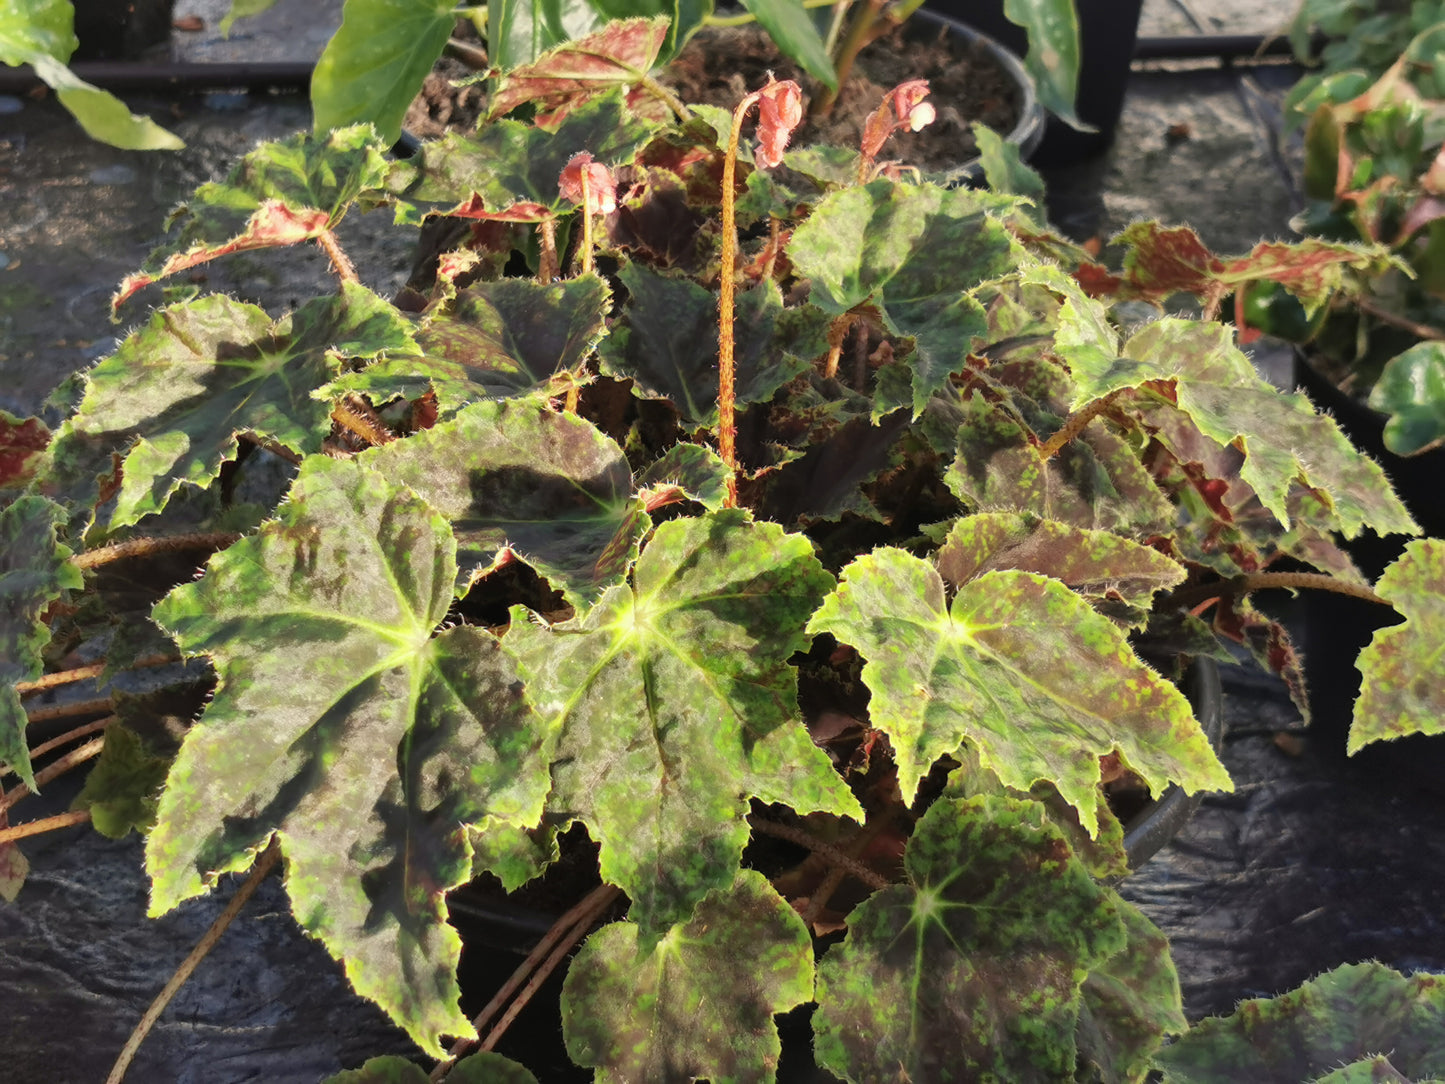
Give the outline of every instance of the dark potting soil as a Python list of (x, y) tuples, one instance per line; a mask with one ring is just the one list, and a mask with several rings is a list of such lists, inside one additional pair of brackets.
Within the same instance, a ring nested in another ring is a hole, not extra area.
[[(885, 145), (883, 157), (895, 157), (930, 172), (953, 168), (978, 154), (970, 125), (977, 120), (1006, 135), (1018, 124), (1022, 105), (1018, 86), (987, 50), (945, 33), (928, 31), (905, 24), (863, 49), (830, 114), (825, 118), (809, 117), (793, 138), (794, 145), (828, 144), (857, 147), (866, 117), (879, 107), (885, 93), (906, 80), (927, 78), (938, 119), (919, 132), (898, 134)], [(813, 101), (822, 87), (781, 53), (760, 27), (707, 28), (695, 35), (659, 78), (687, 103), (715, 105), (732, 111), (745, 95), (766, 83), (770, 71), (777, 79), (796, 79), (804, 89), (805, 103)]]

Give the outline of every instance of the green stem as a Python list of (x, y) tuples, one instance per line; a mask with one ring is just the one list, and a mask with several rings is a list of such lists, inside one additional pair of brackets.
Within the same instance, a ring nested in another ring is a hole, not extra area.
[[(710, 14), (704, 17), (703, 22), (705, 26), (722, 28), (742, 26), (756, 21), (756, 16), (746, 12), (741, 14), (730, 16), (721, 16)], [(813, 9), (834, 6), (838, 0), (804, 0), (802, 5), (804, 9)]]
[(680, 122), (684, 122), (692, 118), (692, 113), (684, 103), (672, 91), (649, 75), (643, 77), (640, 83), (642, 87), (665, 104)]
[(824, 89), (820, 97), (813, 102), (810, 112), (816, 117), (827, 117), (831, 113), (842, 87), (850, 75), (857, 55), (875, 36), (873, 32), (880, 12), (888, 0), (867, 0), (864, 8), (855, 15), (839, 48), (835, 64), (837, 90)]

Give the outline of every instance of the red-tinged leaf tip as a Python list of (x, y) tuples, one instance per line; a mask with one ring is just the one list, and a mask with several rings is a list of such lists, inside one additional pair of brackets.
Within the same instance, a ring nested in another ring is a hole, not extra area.
[(552, 210), (543, 204), (531, 201), (519, 201), (499, 209), (488, 209), (484, 197), (474, 192), (468, 199), (443, 213), (450, 216), (486, 221), (522, 223), (538, 223), (555, 217)]
[(580, 151), (570, 159), (559, 176), (559, 184), (562, 197), (576, 204), (586, 204), (584, 209), (586, 214), (607, 214), (616, 210), (616, 182), (610, 170), (603, 164), (595, 161), (588, 151)]
[(792, 80), (770, 82), (758, 92), (759, 112), (757, 160), (762, 166), (770, 168), (779, 165), (792, 134), (803, 118), (800, 86)]

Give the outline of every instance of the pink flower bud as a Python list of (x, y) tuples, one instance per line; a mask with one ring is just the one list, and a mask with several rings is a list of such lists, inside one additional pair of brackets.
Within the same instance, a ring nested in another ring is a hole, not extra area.
[(872, 159), (880, 152), (884, 143), (893, 132), (905, 127), (916, 132), (936, 119), (936, 112), (933, 106), (923, 100), (930, 93), (927, 80), (911, 80), (900, 84), (886, 94), (883, 103), (868, 117), (864, 127), (862, 150), (866, 158)]
[(774, 167), (781, 163), (783, 154), (792, 133), (803, 119), (800, 85), (791, 80), (772, 81), (759, 91), (759, 112), (757, 162), (766, 167)]
[(583, 178), (585, 170), (587, 193), (587, 204), (585, 211), (589, 214), (607, 214), (616, 210), (616, 183), (609, 169), (604, 165), (593, 160), (589, 152), (580, 151), (571, 158), (558, 177), (562, 197), (580, 205), (583, 201)]

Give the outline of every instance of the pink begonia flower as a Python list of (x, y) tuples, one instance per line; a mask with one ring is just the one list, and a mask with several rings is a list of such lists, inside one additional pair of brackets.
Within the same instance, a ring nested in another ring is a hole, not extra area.
[(869, 159), (876, 157), (886, 140), (893, 132), (905, 127), (916, 132), (937, 118), (933, 105), (923, 100), (930, 92), (927, 80), (910, 80), (898, 85), (886, 95), (882, 104), (866, 119), (862, 141), (862, 152)]
[(570, 159), (559, 176), (560, 195), (576, 204), (581, 204), (583, 200), (582, 177), (585, 169), (587, 185), (587, 203), (586, 212), (590, 214), (607, 214), (616, 210), (616, 183), (609, 169), (604, 165), (593, 160), (589, 152), (580, 151)]
[(759, 91), (759, 109), (757, 161), (765, 167), (774, 167), (781, 163), (783, 154), (793, 131), (801, 123), (803, 116), (800, 86), (792, 80), (770, 82)]

